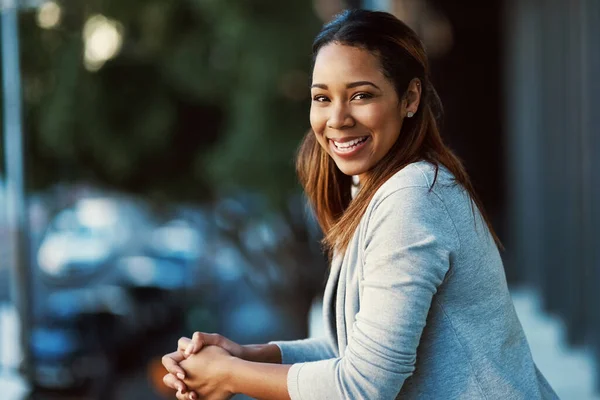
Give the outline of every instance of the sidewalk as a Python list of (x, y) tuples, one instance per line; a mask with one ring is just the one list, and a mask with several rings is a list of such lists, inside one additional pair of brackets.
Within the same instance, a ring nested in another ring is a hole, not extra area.
[(17, 317), (16, 310), (7, 303), (0, 302), (0, 391), (2, 400), (24, 400), (28, 393), (28, 389), (24, 382), (14, 372), (18, 364), (19, 356), (15, 344), (18, 340)]
[(575, 349), (568, 347), (565, 341), (565, 328), (560, 320), (549, 316), (540, 311), (540, 299), (535, 291), (527, 289), (518, 289), (511, 292), (516, 309), (528, 339), (534, 360), (539, 368), (562, 400), (600, 400), (600, 394), (594, 393), (595, 385), (595, 367), (593, 359), (584, 349)]
[(10, 375), (4, 371), (0, 371), (0, 393), (2, 393), (2, 400), (25, 400), (28, 393), (27, 387), (25, 385), (18, 376)]

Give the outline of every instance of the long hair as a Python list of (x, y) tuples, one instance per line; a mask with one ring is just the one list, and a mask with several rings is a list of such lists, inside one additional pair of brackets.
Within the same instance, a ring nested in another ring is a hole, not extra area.
[(446, 167), (454, 176), (456, 182), (464, 187), (480, 212), (497, 245), (501, 247), (500, 241), (494, 231), (461, 161), (444, 143), (440, 134), (440, 125), (443, 115), (443, 109), (441, 101), (429, 79), (429, 65), (424, 46), (413, 30), (389, 13), (363, 10), (347, 10), (337, 16), (321, 30), (313, 42), (313, 68), (319, 50), (327, 44), (336, 43), (364, 49), (378, 57), (383, 73), (393, 84), (400, 99), (404, 98), (410, 82), (415, 78), (421, 79), (422, 87), (420, 106), (412, 119), (405, 118), (398, 139), (387, 154), (370, 170), (367, 178), (361, 182), (361, 189), (353, 200), (351, 194), (352, 179), (338, 169), (334, 162), (317, 141), (312, 130), (307, 133), (298, 151), (296, 167), (299, 178), (324, 234), (323, 245), (331, 257), (334, 251), (345, 251), (369, 203), (380, 186), (397, 172), (411, 163), (422, 160), (432, 163), (436, 168), (435, 179), (440, 165)]

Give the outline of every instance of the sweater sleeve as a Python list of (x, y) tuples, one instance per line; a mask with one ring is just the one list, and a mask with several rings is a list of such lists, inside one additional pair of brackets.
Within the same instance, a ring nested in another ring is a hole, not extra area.
[(324, 338), (313, 338), (291, 341), (274, 341), (269, 343), (278, 346), (281, 352), (282, 358), (282, 364), (291, 364), (329, 359), (337, 356), (327, 338), (323, 337)]
[(364, 235), (364, 252), (360, 304), (344, 356), (326, 360), (293, 365), (287, 374), (288, 390), (292, 400), (347, 399), (395, 399), (405, 381), (414, 372), (417, 349), (433, 297), (449, 269), (451, 253), (455, 252), (459, 246), (457, 232), (444, 205), (438, 195), (427, 187), (406, 187), (394, 191), (375, 205), (368, 219)]

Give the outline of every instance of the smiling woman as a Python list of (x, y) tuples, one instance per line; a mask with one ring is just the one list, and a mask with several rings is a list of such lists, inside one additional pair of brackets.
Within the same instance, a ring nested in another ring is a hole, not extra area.
[[(312, 102), (310, 116), (312, 131), (307, 134), (300, 149), (297, 162), (298, 174), (326, 236), (324, 243), (332, 256), (336, 244), (342, 252), (349, 242), (374, 194), (381, 185), (405, 166), (416, 161), (425, 160), (436, 166), (442, 165), (449, 169), (458, 183), (467, 191), (482, 216), (496, 243), (500, 243), (460, 161), (444, 143), (439, 132), (439, 124), (443, 106), (429, 78), (429, 64), (421, 41), (409, 27), (388, 13), (355, 11), (343, 14), (324, 28), (314, 41), (313, 51)], [(351, 203), (351, 187), (349, 179), (351, 175), (360, 176), (362, 190)], [(369, 21), (362, 20), (368, 15)]]
[(421, 91), (415, 80), (412, 85), (412, 101), (409, 105), (406, 99), (400, 100), (392, 83), (380, 72), (379, 61), (376, 55), (362, 49), (333, 42), (320, 50), (317, 56), (313, 72), (312, 103), (310, 118), (312, 128), (320, 145), (327, 151), (341, 171), (347, 175), (363, 175), (382, 159), (396, 141), (401, 130), (403, 120), (409, 110), (416, 112)]
[[(311, 90), (310, 130), (301, 146), (297, 161), (298, 175), (325, 234), (324, 243), (330, 254), (331, 266), (323, 304), (327, 338), (269, 343), (265, 345), (241, 346), (217, 335), (195, 333), (192, 340), (181, 338), (178, 351), (164, 357), (163, 363), (169, 372), (164, 382), (179, 390), (178, 397), (226, 399), (236, 392), (263, 399), (553, 399), (558, 398), (536, 367), (508, 291), (497, 240), (460, 161), (443, 142), (439, 129), (441, 103), (430, 81), (427, 57), (419, 38), (403, 23), (388, 13), (357, 10), (343, 12), (323, 28), (313, 45), (314, 62)], [(360, 188), (353, 197), (353, 176), (359, 176)]]

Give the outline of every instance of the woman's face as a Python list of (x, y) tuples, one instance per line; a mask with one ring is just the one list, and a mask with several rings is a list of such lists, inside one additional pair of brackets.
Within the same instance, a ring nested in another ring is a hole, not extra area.
[(319, 143), (332, 158), (340, 170), (347, 175), (363, 175), (378, 163), (387, 153), (396, 141), (400, 133), (403, 121), (408, 111), (416, 112), (418, 101), (409, 104), (404, 100), (400, 100), (392, 83), (383, 75), (378, 58), (369, 52), (359, 48), (334, 43), (324, 46), (318, 53), (315, 62), (311, 92), (312, 100), (310, 114), (310, 123)]

